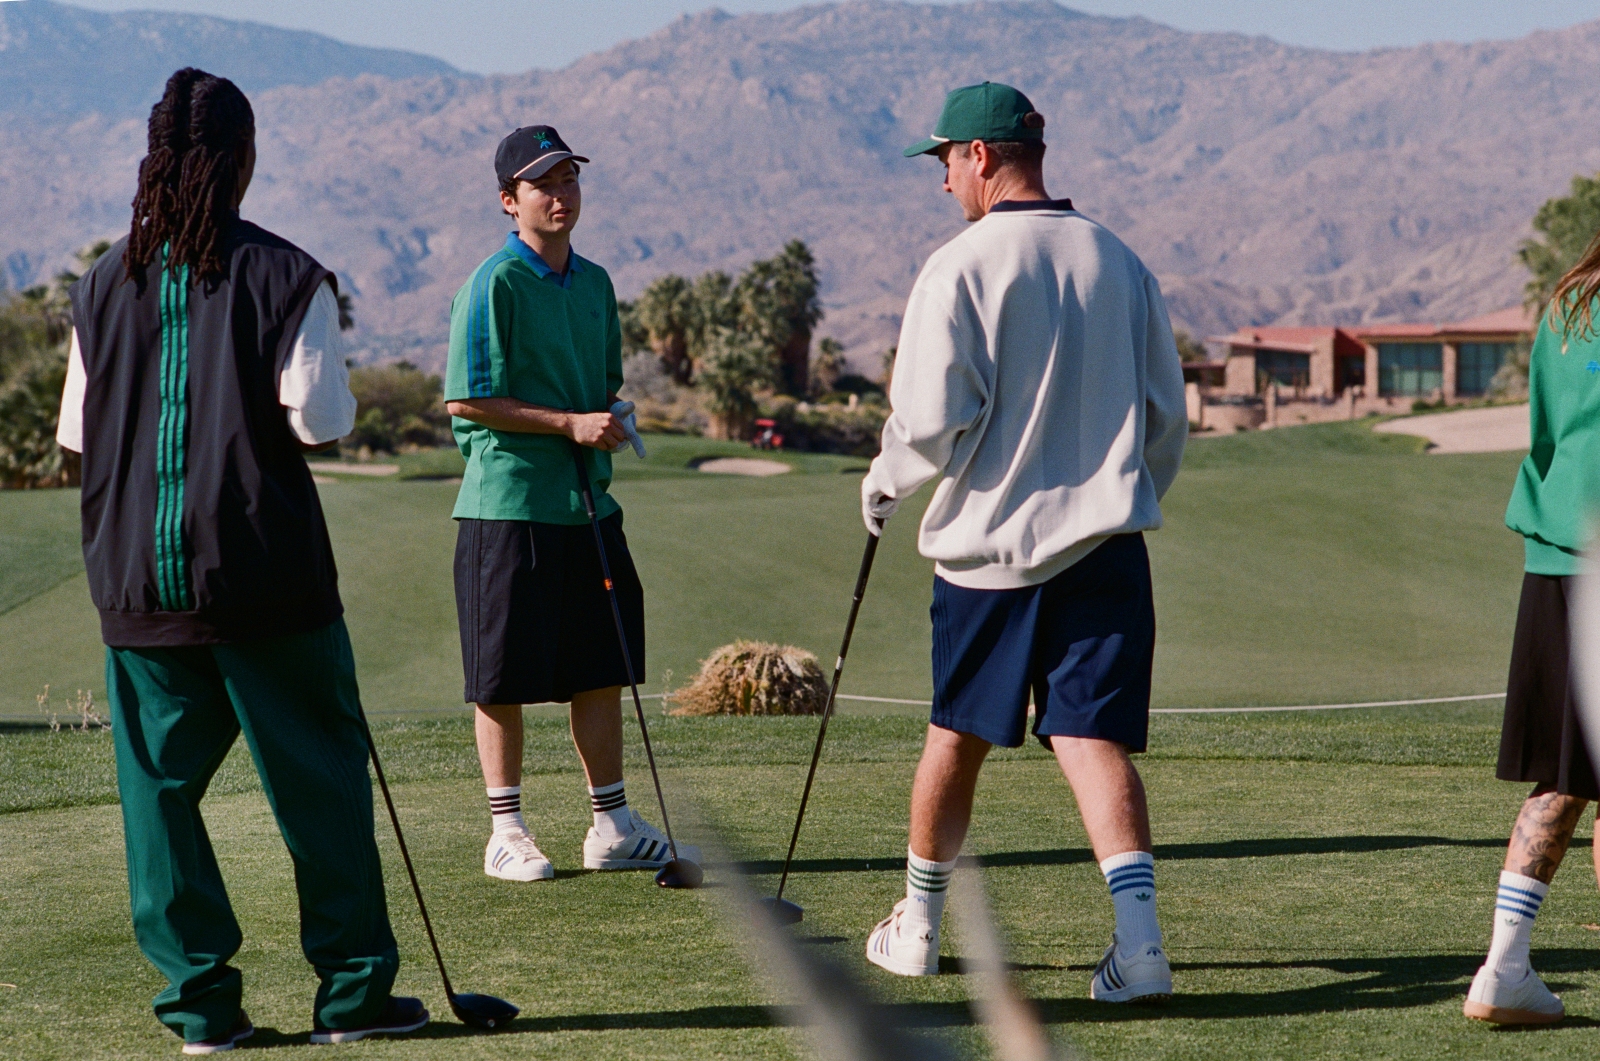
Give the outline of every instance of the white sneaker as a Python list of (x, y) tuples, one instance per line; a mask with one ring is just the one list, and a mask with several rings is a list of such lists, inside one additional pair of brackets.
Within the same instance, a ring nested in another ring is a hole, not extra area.
[[(658, 829), (644, 820), (630, 808), (630, 831), (628, 835), (615, 841), (603, 839), (592, 825), (588, 831), (583, 845), (584, 867), (593, 870), (611, 870), (660, 868), (672, 860), (673, 854), (666, 836)], [(700, 851), (696, 846), (679, 843), (677, 847), (678, 858), (698, 863), (702, 860)]]
[(1160, 943), (1146, 943), (1131, 954), (1119, 952), (1117, 936), (1113, 933), (1112, 942), (1107, 948), (1091, 980), (1089, 997), (1098, 1001), (1117, 1003), (1137, 1001), (1144, 1002), (1161, 1002), (1171, 998), (1173, 991), (1171, 968)]
[(939, 943), (937, 926), (912, 925), (906, 924), (905, 913), (908, 900), (903, 899), (895, 904), (892, 915), (877, 924), (869, 935), (866, 948), (866, 955), (869, 961), (893, 973), (903, 976), (930, 976), (939, 973)]
[(1556, 1023), (1566, 1015), (1562, 1001), (1548, 989), (1539, 977), (1530, 967), (1519, 981), (1506, 982), (1486, 964), (1479, 969), (1471, 985), (1463, 1010), (1465, 1017), (1499, 1024), (1512, 1025)]
[(506, 880), (523, 882), (553, 879), (555, 874), (554, 866), (538, 847), (532, 834), (526, 831), (507, 831), (493, 833), (485, 850), (484, 871), (489, 876)]

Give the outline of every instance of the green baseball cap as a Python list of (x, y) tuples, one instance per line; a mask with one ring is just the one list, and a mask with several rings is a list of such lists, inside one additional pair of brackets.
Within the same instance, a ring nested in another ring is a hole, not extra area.
[(985, 82), (952, 90), (948, 95), (932, 136), (905, 149), (902, 154), (906, 157), (935, 153), (946, 142), (1043, 140), (1044, 121), (1024, 94), (1007, 84)]

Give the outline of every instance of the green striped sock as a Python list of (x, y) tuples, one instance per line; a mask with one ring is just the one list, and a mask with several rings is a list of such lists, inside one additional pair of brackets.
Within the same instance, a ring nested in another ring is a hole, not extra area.
[(907, 918), (924, 924), (936, 930), (941, 920), (949, 881), (957, 860), (938, 862), (921, 858), (908, 848), (906, 887), (907, 902), (905, 912)]

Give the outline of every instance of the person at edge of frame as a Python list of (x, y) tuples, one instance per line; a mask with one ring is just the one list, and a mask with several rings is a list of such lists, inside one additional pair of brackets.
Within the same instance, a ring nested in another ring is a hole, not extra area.
[(1036, 711), (1033, 733), (1054, 754), (1073, 792), (1115, 908), (1115, 930), (1090, 983), (1091, 998), (1111, 1003), (1170, 998), (1173, 981), (1156, 916), (1154, 868), (1145, 791), (1129, 754), (1146, 748), (1155, 626), (1150, 570), (1142, 532), (1161, 527), (1160, 500), (1177, 474), (1187, 434), (1184, 390), (1174, 337), (1157, 280), (1109, 230), (1047, 193), (1042, 174), (1044, 116), (1014, 87), (987, 82), (951, 91), (932, 136), (904, 151), (907, 156), (935, 154), (946, 169), (944, 185), (972, 225), (931, 255), (914, 284), (904, 316), (881, 451), (862, 484), (863, 518), (874, 535), (902, 501), (931, 479), (940, 479), (919, 530), (919, 551), (937, 563), (932, 597), (934, 706), (912, 792), (905, 898), (869, 933), (868, 960), (900, 976), (934, 975), (939, 970), (939, 930), (946, 888), (968, 828), (977, 777), (990, 747), (1023, 744), (1030, 695)]
[(374, 826), (366, 731), (329, 537), (305, 453), (326, 449), (353, 428), (355, 410), (339, 338), (335, 277), (308, 254), (238, 215), (256, 163), (254, 115), (246, 96), (228, 80), (188, 67), (173, 74), (150, 116), (131, 229), (71, 288), (73, 331), (57, 441), (82, 455), (82, 531), (90, 592), (101, 619), (135, 936), (144, 954), (169, 982), (153, 1001), (157, 1018), (185, 1040), (184, 1054), (223, 1053), (255, 1031), (242, 1007), (242, 973), (230, 964), (243, 942), (199, 807), (211, 778), (241, 730), (294, 863), (304, 954), (318, 976), (311, 1042), (328, 1043), (416, 1031), (430, 1016), (419, 1000), (390, 994), (400, 961), (388, 918)]
[[(623, 776), (620, 689), (627, 675), (593, 533), (580, 497), (575, 452), (585, 461), (636, 675), (645, 673), (644, 594), (623, 533), (622, 509), (609, 493), (612, 451), (629, 442), (644, 457), (629, 403), (621, 401), (621, 329), (615, 293), (606, 270), (572, 251), (571, 234), (581, 213), (580, 166), (590, 160), (572, 152), (553, 127), (540, 125), (519, 128), (501, 140), (494, 160), (501, 208), (516, 222), (501, 248), (486, 258), (454, 298), (444, 398), (466, 467), (453, 516), (459, 523), (454, 575), (467, 703), (475, 704), (475, 734), (492, 819), (483, 872), (508, 881), (548, 880), (556, 874), (522, 815), (523, 704), (570, 703), (570, 730), (586, 774), (593, 823), (583, 842), (583, 865), (594, 870), (660, 868), (673, 858), (666, 837), (628, 805)], [(698, 849), (680, 844), (682, 857), (697, 860)]]
[(1600, 338), (1596, 305), (1600, 297), (1600, 238), (1598, 234), (1578, 263), (1564, 276), (1538, 325), (1529, 363), (1530, 453), (1520, 466), (1506, 513), (1506, 525), (1524, 537), (1524, 575), (1514, 632), (1496, 778), (1534, 784), (1515, 822), (1497, 889), (1491, 946), (1470, 987), (1463, 1011), (1467, 1017), (1504, 1025), (1552, 1023), (1564, 1018), (1564, 1006), (1530, 966), (1530, 937), (1535, 919), (1587, 803), (1600, 797), (1593, 764), (1584, 743), (1575, 686), (1569, 670), (1569, 618), (1573, 585), (1595, 495), (1594, 469), (1600, 435)]

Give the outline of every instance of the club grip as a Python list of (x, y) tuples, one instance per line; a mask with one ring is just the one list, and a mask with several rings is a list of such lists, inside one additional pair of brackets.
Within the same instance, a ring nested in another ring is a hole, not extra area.
[(572, 439), (569, 443), (576, 467), (579, 483), (580, 494), (586, 513), (590, 518), (594, 518), (596, 514), (596, 509), (593, 498), (591, 482), (588, 475), (586, 458), (583, 452), (584, 447)]

